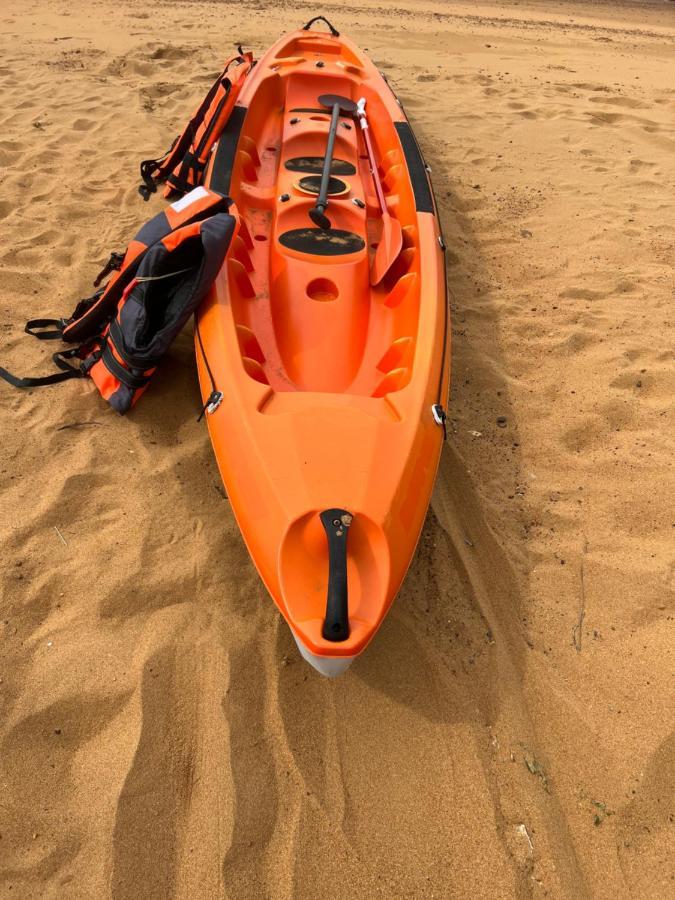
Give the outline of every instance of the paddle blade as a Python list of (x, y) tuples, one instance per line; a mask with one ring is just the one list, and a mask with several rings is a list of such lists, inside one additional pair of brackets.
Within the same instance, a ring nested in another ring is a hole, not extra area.
[(385, 213), (382, 217), (383, 230), (371, 267), (370, 280), (372, 285), (377, 285), (384, 277), (391, 267), (401, 251), (402, 247), (402, 229), (400, 223), (389, 215)]

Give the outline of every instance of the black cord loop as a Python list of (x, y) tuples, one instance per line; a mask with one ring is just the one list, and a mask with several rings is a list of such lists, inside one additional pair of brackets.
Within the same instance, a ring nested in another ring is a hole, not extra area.
[(336, 37), (339, 37), (339, 31), (329, 22), (327, 18), (322, 15), (320, 15), (313, 18), (303, 26), (303, 30), (308, 31), (315, 22), (319, 21), (323, 21), (327, 25), (330, 30), (331, 34)]

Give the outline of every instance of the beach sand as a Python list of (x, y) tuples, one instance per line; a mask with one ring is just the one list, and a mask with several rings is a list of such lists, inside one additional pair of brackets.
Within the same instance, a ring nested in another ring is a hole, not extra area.
[(85, 381), (19, 393), (0, 382), (0, 463), (2, 567), (0, 637), (0, 897), (5, 898), (665, 898), (675, 891), (673, 676), (673, 336), (675, 3), (585, 3), (321, 3), (83, 2), (23, 4), (0, 14), (0, 364), (21, 375), (48, 372), (53, 349), (21, 333), (29, 317), (69, 314), (112, 249), (120, 249), (163, 201), (140, 202), (137, 162), (164, 151), (239, 40), (259, 53), (281, 34), (322, 11), (362, 46), (387, 74), (406, 107), (432, 170), (445, 232), (453, 322), (453, 383), (448, 444), (418, 553), (398, 600), (373, 644), (344, 677), (329, 683), (304, 664), (246, 553), (223, 492), (203, 422), (190, 333), (183, 334), (141, 404), (124, 419), (110, 411)]

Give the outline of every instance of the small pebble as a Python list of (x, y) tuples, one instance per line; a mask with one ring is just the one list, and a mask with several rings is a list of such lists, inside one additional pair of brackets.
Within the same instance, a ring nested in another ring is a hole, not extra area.
[(499, 416), (496, 420), (496, 424), (500, 427), (504, 428), (507, 424), (507, 420), (506, 416)]

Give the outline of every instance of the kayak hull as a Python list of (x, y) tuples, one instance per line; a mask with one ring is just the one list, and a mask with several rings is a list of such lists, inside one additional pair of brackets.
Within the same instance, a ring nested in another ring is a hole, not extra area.
[[(370, 643), (398, 592), (415, 550), (433, 488), (444, 435), (431, 407), (444, 406), (448, 391), (449, 347), (443, 244), (427, 173), (411, 129), (393, 93), (367, 57), (346, 38), (301, 30), (284, 37), (265, 54), (247, 80), (207, 172), (207, 186), (232, 196), (241, 215), (241, 227), (227, 260), (197, 317), (196, 346), (201, 390), (205, 401), (217, 390), (223, 399), (206, 419), (218, 464), (239, 528), (264, 583), (292, 631), (304, 658), (325, 675), (339, 674)], [(304, 180), (322, 165), (331, 113), (319, 106), (318, 96), (328, 93), (366, 100), (371, 135), (389, 212), (402, 226), (403, 246), (386, 275), (374, 286), (369, 275), (382, 230), (376, 194), (358, 124), (346, 115), (339, 122), (332, 173), (336, 183), (326, 211), (333, 227), (324, 233), (313, 226), (308, 214), (317, 199)], [(338, 509), (346, 513), (349, 527), (336, 529), (345, 545), (344, 568), (349, 633), (338, 640), (326, 636), (326, 604), (334, 566), (322, 512)]]

